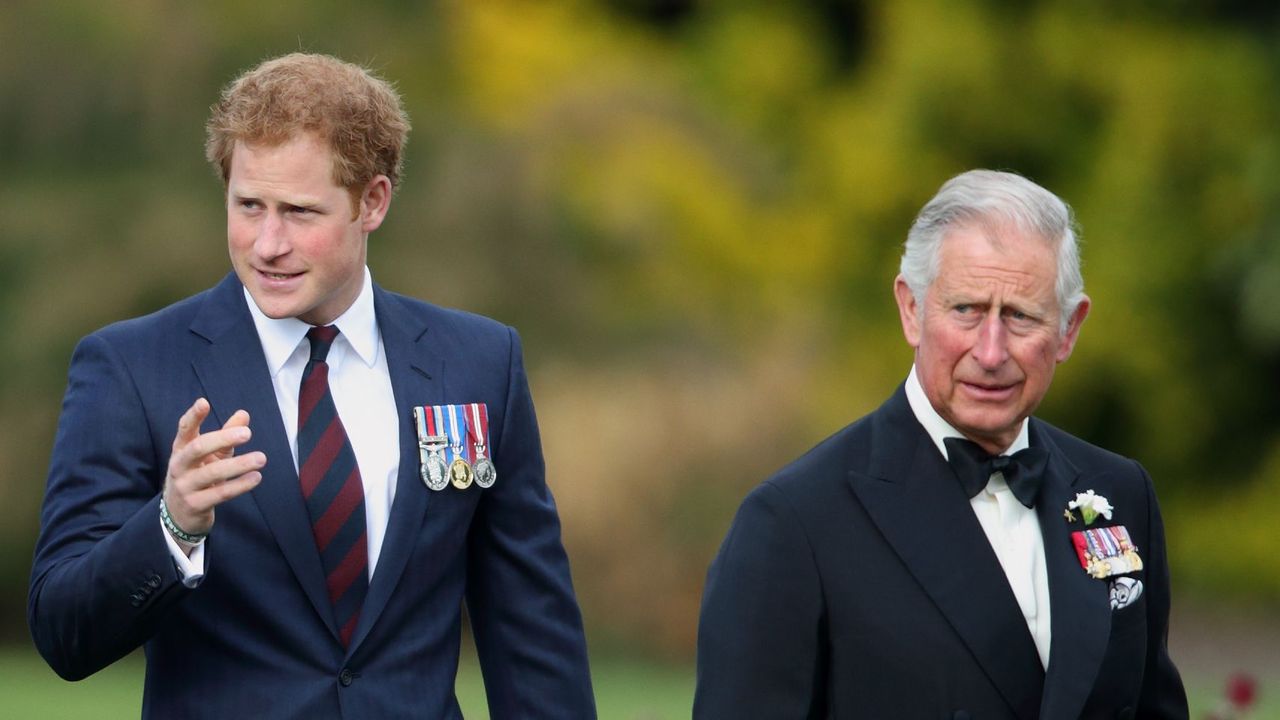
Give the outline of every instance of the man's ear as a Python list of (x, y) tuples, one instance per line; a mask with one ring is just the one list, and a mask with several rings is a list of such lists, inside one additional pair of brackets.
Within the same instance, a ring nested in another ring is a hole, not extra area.
[(894, 282), (894, 294), (898, 307), (904, 335), (909, 345), (915, 349), (919, 346), (921, 335), (921, 324), (923, 311), (903, 276), (899, 273)]
[(1065, 333), (1056, 356), (1056, 362), (1061, 363), (1069, 358), (1077, 341), (1081, 327), (1091, 307), (1091, 302), (1088, 296), (1083, 296), (1069, 319)]
[(363, 232), (370, 233), (380, 227), (388, 211), (392, 195), (392, 187), (388, 178), (384, 175), (377, 175), (365, 187), (360, 197), (359, 216)]

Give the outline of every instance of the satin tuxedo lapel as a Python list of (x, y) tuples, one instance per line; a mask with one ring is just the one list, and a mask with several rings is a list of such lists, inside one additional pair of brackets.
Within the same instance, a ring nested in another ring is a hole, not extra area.
[(1090, 695), (1106, 650), (1110, 632), (1110, 607), (1107, 583), (1093, 578), (1083, 571), (1070, 538), (1071, 531), (1078, 528), (1067, 523), (1062, 513), (1078, 491), (1079, 472), (1032, 419), (1031, 443), (1046, 447), (1051, 453), (1036, 511), (1042, 528), (1050, 591), (1052, 644), (1040, 715), (1045, 720), (1076, 718)]
[(375, 308), (396, 403), (399, 432), (400, 458), (396, 492), (382, 549), (349, 651), (355, 652), (387, 604), (415, 548), (431, 495), (420, 478), (417, 434), (412, 419), (414, 406), (442, 404), (444, 400), (444, 361), (429, 344), (429, 330), (424, 320), (413, 315), (393, 297), (374, 285)]
[[(851, 473), (854, 492), (895, 552), (944, 615), (1017, 716), (1031, 720), (1039, 715), (1044, 677), (1035, 646), (1003, 570), (954, 474), (910, 410), (902, 388), (875, 416), (868, 476)], [(1055, 608), (1053, 627), (1057, 638), (1058, 621)]]
[(297, 474), (261, 345), (238, 278), (231, 273), (212, 292), (192, 323), (191, 330), (209, 342), (207, 353), (194, 357), (193, 365), (212, 407), (211, 417), (220, 426), (235, 410), (243, 408), (250, 413), (253, 436), (241, 452), (263, 451), (267, 457), (262, 482), (250, 493), (310, 602), (336, 639), (338, 634), (330, 601), (326, 593), (324, 575), (313, 537)]

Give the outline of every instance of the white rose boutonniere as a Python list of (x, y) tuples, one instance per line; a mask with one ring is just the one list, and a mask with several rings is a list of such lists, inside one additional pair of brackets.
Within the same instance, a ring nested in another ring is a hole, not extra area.
[(1104, 496), (1098, 495), (1091, 489), (1083, 493), (1077, 494), (1075, 499), (1068, 504), (1067, 515), (1069, 520), (1073, 519), (1070, 510), (1079, 510), (1082, 518), (1086, 526), (1092, 524), (1099, 515), (1111, 521), (1113, 508), (1108, 500)]

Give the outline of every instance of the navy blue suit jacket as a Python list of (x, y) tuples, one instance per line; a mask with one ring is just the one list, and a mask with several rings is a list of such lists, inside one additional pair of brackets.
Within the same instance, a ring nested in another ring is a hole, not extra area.
[[(82, 679), (142, 645), (147, 655), (143, 716), (163, 718), (453, 718), (462, 717), (454, 696), (463, 603), (467, 606), (483, 670), (493, 718), (591, 718), (595, 714), (582, 627), (554, 503), (546, 484), (538, 432), (516, 332), (493, 321), (375, 289), (375, 306), (399, 417), (400, 471), (385, 541), (350, 648), (341, 645), (268, 370), (240, 283), (233, 274), (213, 288), (149, 316), (112, 325), (83, 339), (74, 354), (50, 469), (29, 594), (29, 624), (38, 649), (65, 679)], [(179, 416), (201, 395), (213, 406), (204, 430), (215, 429), (240, 407), (249, 411), (254, 435), (242, 452), (262, 450), (268, 458), (259, 487), (218, 507), (208, 543), (206, 577), (194, 590), (182, 585), (162, 534), (157, 508)], [(413, 406), (482, 402), (489, 407), (492, 456), (500, 476), (492, 489), (429, 491), (420, 479)]]
[[(1031, 420), (1031, 445), (1048, 448), (1050, 459), (1036, 509), (1043, 536), (1050, 594), (1052, 639), (1048, 669), (1042, 669), (1031, 634), (998, 560), (956, 477), (912, 412), (902, 388), (878, 410), (834, 435), (754, 490), (744, 502), (709, 573), (700, 620), (695, 718), (950, 718), (1074, 720), (1078, 718), (1187, 718), (1184, 688), (1165, 648), (1170, 601), (1163, 528), (1149, 478), (1137, 463), (1088, 444), (1036, 419)], [(1110, 582), (1086, 575), (1075, 552), (1070, 533), (1083, 529), (1081, 521), (1068, 522), (1063, 513), (1076, 494), (1091, 489), (1111, 500), (1113, 519), (1092, 526), (1126, 525), (1146, 566), (1132, 576), (1144, 584), (1143, 594), (1129, 606), (1111, 609)]]

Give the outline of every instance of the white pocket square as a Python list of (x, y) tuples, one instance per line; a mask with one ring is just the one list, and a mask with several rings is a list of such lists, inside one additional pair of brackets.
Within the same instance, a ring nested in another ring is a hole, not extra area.
[(1112, 582), (1110, 588), (1110, 603), (1113, 611), (1125, 608), (1137, 601), (1143, 593), (1143, 586), (1140, 580), (1128, 577), (1119, 577)]

